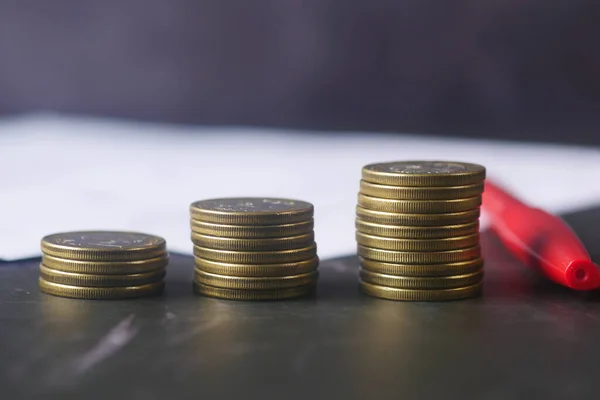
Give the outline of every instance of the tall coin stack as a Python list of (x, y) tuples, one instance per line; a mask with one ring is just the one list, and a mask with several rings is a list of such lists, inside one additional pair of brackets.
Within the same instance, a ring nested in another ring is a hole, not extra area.
[(42, 260), (40, 270), (39, 287), (42, 292), (58, 296), (83, 299), (119, 299), (154, 295), (162, 293), (168, 260), (165, 239), (156, 236), (132, 232), (85, 231), (53, 234), (45, 237), (41, 240)]
[(440, 301), (461, 299), (480, 295), (483, 273), (483, 262), (479, 241), (479, 217), (486, 170), (483, 166), (459, 162), (407, 161), (373, 164), (365, 166), (362, 171), (356, 218), (358, 253), (361, 263), (359, 284), (363, 293), (376, 297), (394, 300), (415, 301)]
[(300, 297), (314, 292), (318, 276), (317, 268), (319, 263), (313, 229), (313, 205), (304, 201), (270, 198), (225, 198), (193, 202), (190, 207), (192, 238), (195, 258), (194, 289), (196, 293), (212, 297), (236, 300), (276, 300)]

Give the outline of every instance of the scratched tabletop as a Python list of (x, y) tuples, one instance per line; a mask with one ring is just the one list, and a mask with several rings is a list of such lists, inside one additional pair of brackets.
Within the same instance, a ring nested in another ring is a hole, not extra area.
[[(597, 371), (600, 358), (600, 302), (596, 294), (581, 295), (553, 285), (513, 260), (491, 232), (481, 235), (487, 267), (482, 298), (444, 303), (405, 303), (369, 298), (358, 293), (356, 256), (322, 261), (318, 293), (309, 299), (255, 303), (228, 301), (196, 296), (192, 292), (192, 258), (173, 254), (163, 297), (117, 301), (82, 301), (44, 295), (37, 290), (38, 259), (0, 265), (0, 399), (48, 398), (117, 399), (270, 399), (361, 399), (436, 398), (440, 399), (573, 398), (596, 398), (600, 387)], [(591, 209), (565, 216), (593, 253), (600, 250), (600, 239), (595, 228), (600, 224), (600, 209)]]

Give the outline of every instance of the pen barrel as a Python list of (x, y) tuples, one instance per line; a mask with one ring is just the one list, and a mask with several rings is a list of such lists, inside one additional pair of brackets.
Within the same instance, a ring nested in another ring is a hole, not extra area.
[(483, 196), (483, 207), (486, 213), (490, 214), (493, 220), (500, 220), (504, 214), (508, 212), (512, 215), (517, 214), (521, 214), (526, 212), (531, 208), (487, 180), (485, 184)]

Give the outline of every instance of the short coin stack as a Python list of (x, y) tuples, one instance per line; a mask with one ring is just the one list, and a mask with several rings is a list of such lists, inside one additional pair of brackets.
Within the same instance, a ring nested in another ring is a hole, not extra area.
[(317, 268), (319, 263), (313, 229), (313, 205), (304, 201), (270, 198), (225, 198), (193, 202), (190, 207), (192, 238), (196, 266), (194, 274), (194, 289), (196, 293), (212, 297), (236, 300), (276, 300), (300, 297), (314, 292), (318, 276)]
[(40, 269), (39, 287), (42, 292), (58, 296), (83, 299), (116, 299), (140, 297), (160, 294), (164, 287), (164, 279), (168, 262), (165, 239), (156, 236), (132, 232), (88, 231), (59, 233), (44, 237), (41, 242), (42, 258)]
[(468, 163), (433, 161), (408, 161), (366, 165), (363, 169), (357, 208), (356, 235), (361, 266), (359, 273), (361, 290), (368, 295), (394, 300), (417, 301), (443, 301), (473, 297), (480, 294), (483, 275), (483, 261), (479, 244), (479, 219), (485, 175), (485, 167)]

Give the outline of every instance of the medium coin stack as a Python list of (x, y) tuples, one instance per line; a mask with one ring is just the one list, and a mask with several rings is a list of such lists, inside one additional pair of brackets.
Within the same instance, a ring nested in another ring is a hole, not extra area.
[(304, 201), (270, 198), (225, 198), (193, 202), (190, 207), (192, 238), (195, 260), (194, 289), (196, 293), (212, 297), (236, 300), (276, 300), (300, 297), (314, 292), (318, 276), (317, 268), (319, 263), (313, 229), (313, 205)]
[(148, 296), (161, 293), (164, 287), (164, 280), (168, 258), (165, 239), (156, 236), (132, 232), (88, 231), (53, 234), (45, 237), (41, 240), (42, 260), (40, 270), (39, 287), (42, 292), (58, 296), (82, 299), (118, 299)]
[(363, 167), (357, 206), (356, 236), (360, 261), (359, 282), (361, 290), (366, 294), (384, 299), (411, 301), (437, 301), (454, 300), (477, 296), (481, 291), (483, 272), (483, 262), (479, 241), (479, 217), (486, 169), (480, 165), (456, 162), (408, 161), (373, 164)]

